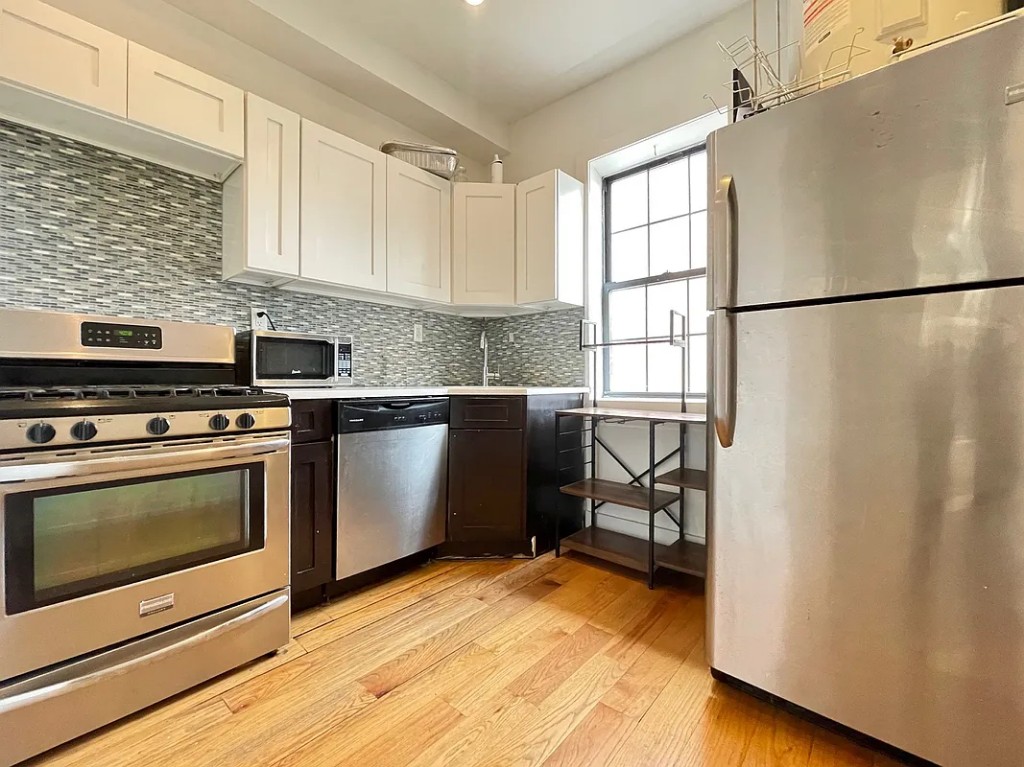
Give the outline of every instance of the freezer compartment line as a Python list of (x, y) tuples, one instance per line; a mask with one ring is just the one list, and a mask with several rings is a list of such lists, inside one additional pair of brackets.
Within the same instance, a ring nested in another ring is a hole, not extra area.
[(738, 307), (718, 307), (734, 314), (773, 310), (827, 305), (865, 301), (957, 292), (963, 292), (1011, 287), (1024, 285), (1024, 276), (997, 280), (956, 283), (942, 285), (832, 296), (812, 299), (800, 299), (773, 303), (755, 304)]

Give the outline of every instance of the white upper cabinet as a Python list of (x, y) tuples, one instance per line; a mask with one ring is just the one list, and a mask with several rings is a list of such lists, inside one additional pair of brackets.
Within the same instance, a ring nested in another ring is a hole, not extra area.
[(380, 291), (387, 288), (386, 251), (387, 164), (385, 155), (367, 146), (308, 120), (303, 120), (301, 148), (301, 221), (300, 274), (304, 278), (337, 285)]
[(300, 118), (297, 114), (250, 94), (246, 94), (245, 164), (224, 183), (224, 243), (223, 264), (224, 278), (259, 285), (277, 285), (299, 276)]
[(583, 184), (561, 171), (551, 171), (519, 183), (516, 192), (516, 297), (519, 304), (550, 308), (582, 306), (584, 293), (584, 197)]
[(125, 117), (127, 102), (127, 40), (36, 0), (0, 0), (0, 78), (54, 96), (109, 114)]
[(451, 302), (451, 185), (448, 181), (392, 157), (387, 157), (387, 231), (388, 245), (387, 291), (391, 293), (438, 302)]
[(453, 198), (453, 236), (452, 247), (453, 279), (452, 294), (453, 302), (458, 305), (493, 306), (510, 306), (515, 304), (516, 262), (515, 236), (516, 206), (516, 188), (515, 184), (455, 183)]
[(128, 46), (128, 117), (130, 121), (206, 146), (235, 157), (242, 157), (244, 153), (244, 91), (186, 65), (131, 42)]

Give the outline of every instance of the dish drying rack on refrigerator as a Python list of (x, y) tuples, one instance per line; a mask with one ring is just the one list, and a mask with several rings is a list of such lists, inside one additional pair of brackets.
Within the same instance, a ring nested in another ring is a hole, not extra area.
[[(687, 426), (706, 424), (706, 414), (688, 412), (686, 406), (686, 318), (682, 313), (671, 311), (669, 337), (596, 342), (597, 324), (583, 319), (580, 325), (580, 350), (591, 352), (595, 382), (598, 351), (617, 346), (667, 344), (680, 348), (682, 377), (681, 407), (679, 412), (623, 408), (587, 407), (556, 411), (555, 420), (556, 467), (560, 477), (566, 472), (590, 474), (584, 478), (559, 487), (563, 494), (589, 501), (589, 524), (561, 539), (561, 508), (555, 516), (556, 557), (564, 548), (647, 573), (648, 588), (654, 588), (655, 570), (662, 568), (701, 577), (706, 574), (706, 548), (704, 544), (687, 540), (684, 535), (685, 490), (707, 490), (706, 471), (685, 467)], [(621, 424), (631, 422), (645, 422), (648, 432), (648, 460), (646, 469), (637, 473), (597, 431), (600, 422)], [(647, 512), (647, 538), (643, 539), (595, 526), (597, 512), (606, 502)], [(627, 483), (595, 477), (598, 446), (631, 478)], [(658, 458), (656, 447), (657, 426), (666, 424), (678, 426), (679, 446)], [(668, 546), (655, 541), (655, 517), (661, 511), (679, 528), (679, 539)], [(663, 464), (678, 456), (679, 468), (657, 473)], [(670, 508), (677, 502), (679, 506), (678, 517)], [(657, 485), (674, 487), (674, 491), (658, 489)], [(589, 472), (580, 471), (589, 465)]]
[(825, 87), (843, 82), (852, 76), (852, 63), (854, 59), (869, 52), (869, 49), (856, 45), (857, 38), (866, 30), (859, 26), (848, 44), (837, 47), (830, 54), (822, 71), (815, 75), (807, 77), (798, 76), (790, 81), (784, 80), (780, 71), (782, 61), (793, 56), (799, 58), (801, 43), (794, 42), (769, 50), (762, 49), (749, 35), (743, 35), (730, 44), (718, 43), (718, 47), (726, 59), (732, 63), (734, 74), (732, 81), (722, 84), (730, 92), (731, 106), (720, 106), (712, 94), (705, 94), (704, 98), (712, 103), (717, 112), (730, 113), (733, 121), (739, 120), (738, 111), (745, 117), (764, 111), (813, 93)]

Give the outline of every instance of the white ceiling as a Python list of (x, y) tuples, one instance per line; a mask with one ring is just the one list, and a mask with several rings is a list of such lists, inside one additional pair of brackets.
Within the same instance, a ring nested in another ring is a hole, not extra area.
[[(293, 4), (333, 25), (341, 25), (396, 53), (474, 100), (500, 120), (513, 122), (655, 50), (744, 2), (740, 0), (486, 0), (476, 8), (460, 0), (289, 0)], [(671, 88), (672, 77), (685, 77), (685, 73), (666, 73), (666, 88)]]

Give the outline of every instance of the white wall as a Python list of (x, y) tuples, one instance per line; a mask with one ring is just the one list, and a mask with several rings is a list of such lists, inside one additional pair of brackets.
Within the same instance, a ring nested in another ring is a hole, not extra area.
[[(47, 0), (50, 4), (269, 100), (375, 148), (386, 140), (397, 139), (436, 144), (435, 140), (364, 105), (211, 26), (160, 0)], [(483, 180), (487, 171), (481, 163), (463, 159), (472, 180)]]
[(729, 89), (723, 86), (731, 77), (731, 67), (717, 47), (718, 40), (727, 44), (746, 34), (751, 34), (752, 10), (748, 3), (652, 54), (546, 107), (514, 124), (511, 130), (511, 154), (505, 161), (506, 181), (518, 181), (553, 168), (559, 168), (585, 181), (587, 164), (589, 160), (709, 112), (713, 107), (703, 96), (710, 93), (721, 106), (729, 101)]

